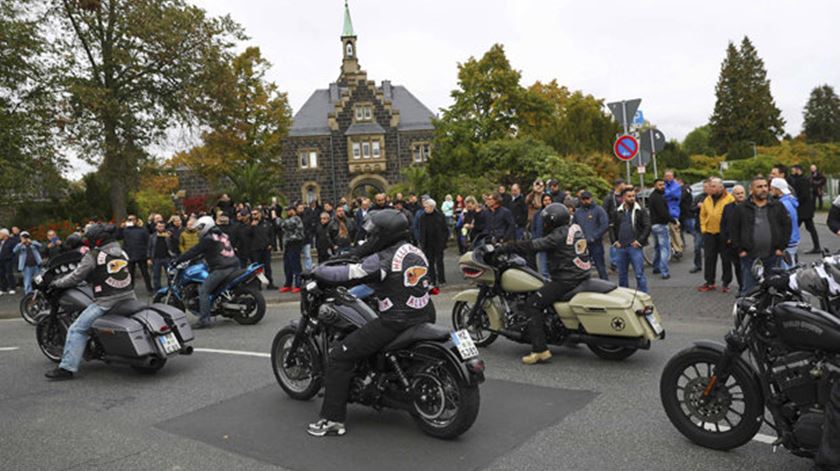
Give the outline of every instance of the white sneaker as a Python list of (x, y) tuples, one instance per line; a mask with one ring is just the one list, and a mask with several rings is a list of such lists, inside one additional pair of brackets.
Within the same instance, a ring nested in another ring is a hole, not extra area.
[(17, 294), (15, 292), (15, 291), (16, 290), (11, 290), (7, 293), (11, 295)]

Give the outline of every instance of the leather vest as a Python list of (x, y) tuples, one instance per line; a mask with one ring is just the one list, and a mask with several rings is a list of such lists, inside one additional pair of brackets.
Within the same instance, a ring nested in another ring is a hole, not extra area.
[(553, 249), (548, 254), (548, 265), (552, 281), (575, 282), (580, 282), (590, 277), (591, 261), (586, 238), (581, 228), (576, 224), (555, 228), (548, 236), (553, 242)]
[(89, 281), (92, 286), (95, 298), (109, 297), (129, 292), (133, 292), (134, 287), (133, 278), (128, 268), (128, 255), (122, 250), (119, 255), (112, 255), (99, 249), (94, 249), (92, 253), (96, 264), (94, 270), (89, 277)]
[(429, 292), (431, 282), (428, 275), (429, 267), (426, 257), (422, 250), (407, 242), (391, 245), (377, 254), (380, 261), (380, 271), (385, 274), (384, 279), (375, 288), (379, 300), (379, 311), (383, 319), (404, 323), (412, 324), (430, 321), (435, 318), (435, 311)]

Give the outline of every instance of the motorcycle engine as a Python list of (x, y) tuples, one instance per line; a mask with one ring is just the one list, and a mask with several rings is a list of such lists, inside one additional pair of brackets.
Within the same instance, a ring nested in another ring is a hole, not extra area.
[(350, 391), (350, 401), (366, 405), (374, 405), (378, 399), (379, 395), (375, 381), (375, 373), (369, 373), (363, 376), (356, 376), (351, 380)]
[(198, 291), (199, 285), (195, 284), (190, 284), (182, 287), (182, 298), (185, 302), (185, 308), (190, 311), (198, 312), (200, 309), (199, 304), (199, 300)]
[(528, 316), (525, 314), (526, 296), (521, 295), (514, 298), (505, 300), (505, 305), (506, 309), (505, 316), (505, 325), (507, 329), (523, 333), (527, 333), (529, 320)]
[(770, 371), (771, 380), (777, 384), (781, 394), (798, 408), (807, 408), (817, 402), (817, 384), (818, 376), (814, 376), (817, 369), (817, 363), (812, 353), (806, 352), (795, 352), (781, 357), (772, 363)]

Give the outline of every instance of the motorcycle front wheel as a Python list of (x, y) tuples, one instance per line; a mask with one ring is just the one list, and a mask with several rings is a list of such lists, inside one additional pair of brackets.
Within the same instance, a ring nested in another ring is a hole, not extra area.
[(64, 325), (57, 316), (48, 316), (41, 318), (36, 327), (36, 338), (40, 349), (45, 356), (50, 360), (57, 363), (61, 360), (67, 332)]
[(443, 439), (454, 439), (467, 431), (473, 424), (478, 414), (480, 406), (480, 396), (478, 384), (470, 385), (455, 371), (449, 360), (443, 358), (439, 351), (429, 348), (420, 350), (425, 354), (442, 361), (426, 362), (421, 364), (410, 373), (409, 378), (414, 399), (412, 416), (420, 429), (430, 436)]
[(476, 346), (481, 347), (486, 347), (493, 343), (499, 335), (488, 331), (490, 325), (488, 316), (484, 309), (479, 309), (476, 315), (477, 319), (473, 319), (472, 323), (468, 321), (469, 314), (472, 309), (473, 305), (465, 301), (459, 301), (454, 304), (452, 315), (452, 321), (454, 330), (467, 330)]
[(271, 352), (271, 361), (274, 374), (277, 381), (283, 390), (291, 397), (298, 400), (309, 400), (320, 391), (323, 378), (321, 370), (322, 361), (319, 352), (308, 338), (301, 342), (293, 352), (292, 346), (296, 333), (296, 328), (288, 326), (279, 331), (273, 340)]
[(37, 325), (40, 319), (49, 313), (49, 304), (42, 292), (38, 290), (33, 290), (33, 291), (25, 295), (20, 302), (20, 312), (23, 319), (31, 325)]
[[(727, 450), (739, 447), (750, 441), (760, 429), (764, 407), (760, 386), (747, 365), (742, 361), (736, 359), (729, 377), (724, 384), (718, 384), (714, 371), (722, 353), (706, 349), (690, 348), (679, 353), (669, 361), (662, 373), (660, 384), (661, 401), (671, 423), (692, 442), (704, 447), (719, 450)], [(716, 383), (709, 386), (712, 381)]]
[(258, 288), (251, 286), (239, 286), (233, 294), (231, 302), (235, 304), (245, 304), (248, 309), (236, 313), (233, 317), (236, 322), (242, 325), (252, 325), (257, 323), (264, 317), (266, 309), (266, 303), (263, 294)]

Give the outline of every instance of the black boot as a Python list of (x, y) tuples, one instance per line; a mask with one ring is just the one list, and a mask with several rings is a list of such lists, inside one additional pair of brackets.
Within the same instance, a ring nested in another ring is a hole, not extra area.
[(52, 380), (66, 380), (73, 379), (74, 373), (70, 371), (60, 368), (56, 368), (50, 371), (45, 374), (46, 377)]

